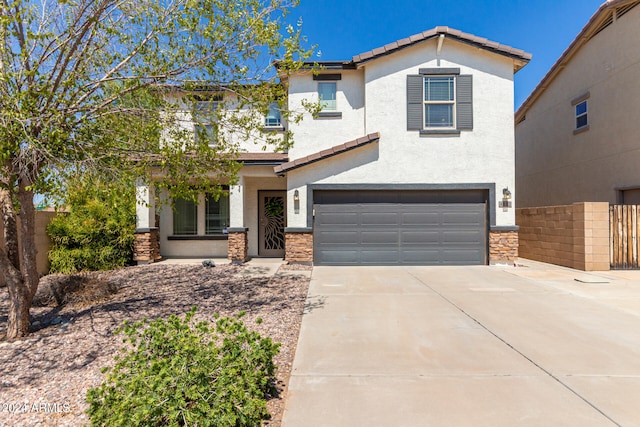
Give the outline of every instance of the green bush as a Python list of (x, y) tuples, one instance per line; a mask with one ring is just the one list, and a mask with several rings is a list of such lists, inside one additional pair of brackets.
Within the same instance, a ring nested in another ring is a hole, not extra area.
[(92, 426), (215, 426), (224, 427), (255, 426), (268, 417), (266, 406), (266, 396), (275, 393), (275, 366), (272, 359), (278, 353), (279, 344), (248, 330), (241, 320), (242, 313), (235, 318), (218, 318), (213, 326), (207, 322), (191, 322), (196, 310), (194, 307), (183, 319), (173, 315), (166, 320), (144, 321), (126, 325), (120, 330), (126, 337), (123, 341), (131, 344), (130, 350), (123, 349), (124, 356), (116, 359), (115, 367), (102, 370), (107, 373), (105, 382), (97, 388), (90, 389), (87, 394), (88, 412)]
[(77, 184), (67, 198), (69, 212), (57, 215), (46, 228), (52, 243), (49, 253), (50, 268), (51, 272), (70, 273), (82, 271), (107, 270), (126, 266), (132, 262), (135, 233), (135, 205), (134, 186), (132, 185), (129, 192), (116, 190), (100, 183), (90, 182)]

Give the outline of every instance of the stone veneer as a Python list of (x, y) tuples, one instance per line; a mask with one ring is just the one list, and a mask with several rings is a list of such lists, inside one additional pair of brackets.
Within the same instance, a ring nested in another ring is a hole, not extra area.
[(139, 264), (145, 264), (152, 263), (161, 258), (160, 252), (159, 235), (159, 230), (155, 228), (140, 231), (136, 231), (134, 245), (134, 255), (133, 259)]
[(249, 260), (248, 253), (248, 243), (247, 230), (241, 231), (236, 231), (230, 229), (228, 235), (228, 259), (235, 263), (243, 263)]
[(313, 263), (313, 234), (311, 231), (297, 232), (289, 232), (285, 231), (285, 261), (296, 263)]
[(610, 270), (609, 249), (609, 204), (605, 202), (584, 202), (570, 205), (524, 208), (516, 209), (516, 223), (520, 226), (519, 253), (521, 257), (587, 271), (602, 270)]
[(489, 241), (489, 256), (490, 264), (501, 264), (505, 263), (512, 264), (518, 259), (518, 231), (514, 230), (490, 230)]

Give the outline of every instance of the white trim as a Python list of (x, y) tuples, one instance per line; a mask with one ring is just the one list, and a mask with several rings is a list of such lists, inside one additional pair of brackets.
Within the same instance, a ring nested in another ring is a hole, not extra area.
[[(422, 123), (424, 130), (446, 130), (457, 129), (456, 116), (457, 95), (456, 88), (456, 75), (423, 75), (423, 85), (422, 83), (423, 93), (422, 97), (423, 101), (422, 116), (423, 116)], [(433, 79), (435, 78), (451, 78), (452, 80), (453, 100), (447, 101), (426, 101), (425, 84), (427, 79)], [(452, 126), (427, 126), (426, 117), (426, 105), (453, 105), (451, 110), (452, 114), (451, 120)]]

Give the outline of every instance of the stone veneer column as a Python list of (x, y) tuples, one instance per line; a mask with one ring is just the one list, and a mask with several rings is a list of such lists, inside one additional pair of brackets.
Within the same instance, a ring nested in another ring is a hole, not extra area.
[(228, 228), (228, 258), (234, 263), (243, 263), (249, 260), (248, 253), (248, 239), (247, 234), (248, 228)]
[(313, 263), (313, 234), (312, 229), (302, 228), (303, 229), (285, 228), (285, 260), (291, 263)]
[(133, 259), (139, 264), (147, 264), (152, 263), (161, 258), (160, 252), (159, 235), (159, 228), (150, 228), (148, 229), (140, 229), (136, 230), (134, 245), (134, 255)]
[(495, 227), (490, 230), (489, 243), (489, 258), (490, 264), (511, 264), (515, 263), (518, 257), (518, 227)]

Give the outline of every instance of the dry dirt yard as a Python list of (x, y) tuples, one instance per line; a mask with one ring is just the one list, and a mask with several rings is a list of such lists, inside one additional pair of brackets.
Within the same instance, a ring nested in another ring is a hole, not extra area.
[[(270, 277), (249, 266), (223, 265), (212, 267), (197, 265), (172, 265), (160, 263), (146, 266), (136, 266), (113, 271), (69, 276), (49, 275), (42, 279), (32, 312), (32, 334), (23, 341), (7, 342), (5, 338), (8, 302), (6, 288), (0, 289), (0, 426), (81, 426), (89, 423), (84, 398), (89, 388), (99, 385), (103, 379), (100, 368), (113, 364), (113, 357), (122, 345), (121, 336), (112, 333), (126, 320), (133, 321), (184, 314), (194, 305), (198, 306), (197, 319), (211, 321), (216, 313), (227, 317), (245, 311), (244, 321), (252, 329), (282, 344), (276, 360), (279, 395), (270, 399), (267, 406), (273, 418), (264, 425), (279, 426), (284, 406), (284, 401), (309, 283), (304, 267), (281, 266), (276, 275)], [(254, 323), (257, 318), (262, 318), (262, 324)]]

